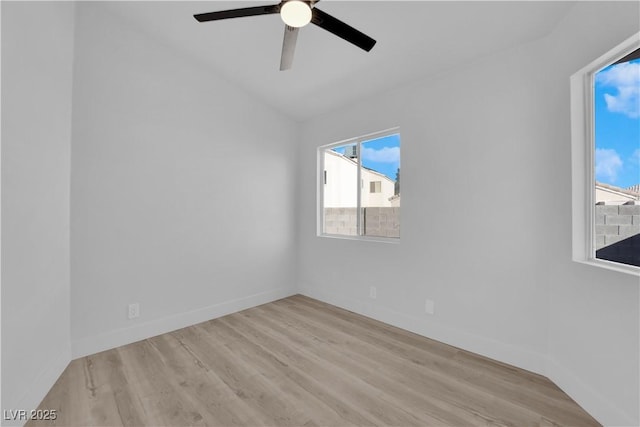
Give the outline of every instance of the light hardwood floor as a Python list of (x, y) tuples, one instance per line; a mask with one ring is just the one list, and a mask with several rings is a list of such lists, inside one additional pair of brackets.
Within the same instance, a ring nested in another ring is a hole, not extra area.
[(600, 425), (556, 386), (544, 377), (443, 344), (303, 296), (288, 298), (128, 345), (72, 361), (40, 405), (40, 409), (57, 409), (58, 419), (49, 423), (31, 421), (28, 425), (115, 426), (125, 425), (170, 426), (202, 425), (213, 426), (344, 426), (349, 425), (448, 426), (595, 426)]

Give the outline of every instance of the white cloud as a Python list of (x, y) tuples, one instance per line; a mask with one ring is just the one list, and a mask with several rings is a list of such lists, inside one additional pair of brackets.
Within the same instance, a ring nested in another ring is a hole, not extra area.
[(622, 169), (623, 163), (615, 149), (603, 149), (597, 148), (595, 151), (595, 168), (596, 180), (612, 184), (616, 181), (618, 172)]
[(399, 162), (400, 158), (400, 151), (399, 147), (384, 147), (378, 150), (372, 148), (362, 147), (361, 152), (362, 158), (373, 162), (388, 163), (394, 163)]
[(640, 148), (638, 148), (632, 153), (629, 159), (632, 163), (640, 165)]
[(597, 83), (607, 86), (615, 88), (618, 93), (614, 95), (610, 94), (603, 94), (609, 111), (624, 114), (631, 118), (636, 118), (640, 117), (640, 62), (626, 62), (615, 65), (597, 74)]

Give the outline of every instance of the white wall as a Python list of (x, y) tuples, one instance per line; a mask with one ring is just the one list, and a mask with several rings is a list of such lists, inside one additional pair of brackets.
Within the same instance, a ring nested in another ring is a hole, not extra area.
[(558, 221), (548, 226), (547, 231), (558, 236), (557, 244), (551, 245), (545, 255), (549, 289), (549, 376), (599, 420), (609, 425), (640, 425), (640, 280), (636, 277), (571, 262), (571, 220), (569, 150), (569, 88), (566, 77), (581, 68), (640, 30), (640, 6), (638, 2), (624, 3), (603, 2), (599, 3), (578, 3), (550, 37), (547, 44), (557, 76), (549, 75), (544, 83), (549, 99), (549, 117), (555, 131), (547, 152), (549, 169), (557, 171), (554, 175), (557, 191), (549, 196), (551, 205), (562, 205), (562, 214)]
[(37, 406), (70, 360), (69, 204), (72, 69), (74, 10), (73, 4), (61, 2), (2, 2), (2, 185), (1, 189), (2, 207), (2, 320), (2, 410), (32, 409)]
[[(87, 2), (77, 5), (76, 56), (73, 102), (74, 109), (71, 192), (71, 267), (72, 289), (71, 325), (74, 358), (204, 320), (294, 293), (295, 225), (295, 124), (218, 77), (215, 72), (140, 32), (98, 4)], [(127, 320), (127, 304), (140, 302), (140, 319)]]
[[(638, 3), (577, 3), (560, 30), (542, 40), (485, 58), (442, 75), (420, 81), (304, 123), (300, 150), (299, 231), (299, 284), (302, 293), (466, 349), (549, 376), (601, 422), (614, 425), (638, 424), (639, 297), (637, 277), (590, 269), (571, 262), (569, 76), (586, 63), (638, 30)], [(400, 125), (403, 143), (402, 236), (400, 245), (316, 237), (315, 156), (317, 146)], [(425, 297), (435, 301), (435, 315), (424, 314)], [(354, 270), (339, 262), (347, 257), (352, 265), (368, 265), (367, 270)], [(507, 202), (487, 196), (487, 192), (513, 195)], [(377, 286), (377, 300), (368, 299), (370, 285)]]

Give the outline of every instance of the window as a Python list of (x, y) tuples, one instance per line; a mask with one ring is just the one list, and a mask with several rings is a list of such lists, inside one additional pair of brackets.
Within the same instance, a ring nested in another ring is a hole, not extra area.
[(379, 240), (398, 241), (400, 235), (400, 135), (397, 128), (320, 147), (318, 151), (319, 200), (318, 229), (319, 235)]
[(640, 33), (610, 51), (575, 74), (571, 77), (572, 137), (572, 210), (573, 260), (640, 275), (640, 186)]

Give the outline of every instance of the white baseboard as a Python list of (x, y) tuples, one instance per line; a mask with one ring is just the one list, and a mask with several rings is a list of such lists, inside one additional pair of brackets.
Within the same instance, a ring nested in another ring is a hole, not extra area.
[[(415, 317), (367, 302), (302, 286), (297, 291), (290, 288), (282, 288), (216, 304), (189, 312), (154, 320), (134, 326), (72, 341), (72, 358), (81, 357), (127, 344), (236, 312), (290, 296), (298, 293), (354, 312), (450, 345), (546, 376), (557, 385), (603, 425), (608, 426), (637, 426), (639, 420), (634, 420), (634, 416), (625, 413), (612, 402), (585, 384), (569, 370), (543, 355), (523, 350), (507, 344), (435, 323), (425, 323), (423, 319)], [(29, 392), (18, 401), (16, 408), (35, 408), (65, 368), (70, 360), (69, 354), (60, 354), (49, 368), (45, 369)], [(2, 425), (20, 425), (23, 423), (9, 424)]]
[(304, 295), (357, 313), (423, 336), (505, 363), (545, 376), (546, 359), (543, 355), (529, 351), (501, 342), (453, 328), (434, 322), (425, 322), (425, 318), (419, 318), (370, 303), (301, 286), (298, 291)]
[(306, 296), (331, 304), (426, 337), (530, 371), (547, 377), (566, 393), (599, 422), (606, 426), (638, 426), (640, 420), (635, 420), (633, 415), (626, 414), (612, 402), (595, 390), (591, 389), (569, 370), (559, 365), (545, 355), (524, 351), (504, 343), (471, 334), (435, 323), (428, 324), (422, 319), (376, 305), (366, 301), (358, 300), (309, 287), (300, 286), (299, 293)]
[(605, 426), (636, 426), (640, 425), (640, 419), (633, 420), (634, 416), (626, 413), (613, 402), (609, 401), (605, 396), (588, 386), (577, 376), (568, 369), (560, 365), (556, 362), (552, 360), (548, 360), (546, 369), (548, 378), (580, 405), (584, 409), (599, 422)]
[(169, 332), (209, 320), (290, 296), (297, 293), (293, 288), (279, 288), (277, 289), (223, 302), (188, 312), (157, 319), (129, 327), (111, 331), (93, 336), (72, 340), (72, 359), (78, 358), (124, 345)]
[[(52, 362), (44, 367), (33, 383), (29, 385), (28, 391), (16, 400), (12, 402), (4, 396), (3, 404), (3, 410), (24, 410), (28, 412), (37, 408), (52, 387), (66, 368), (71, 360), (71, 354), (68, 346), (67, 349), (56, 354), (51, 354), (48, 360)], [(4, 420), (4, 412), (0, 422), (2, 426), (23, 426), (27, 420)]]

